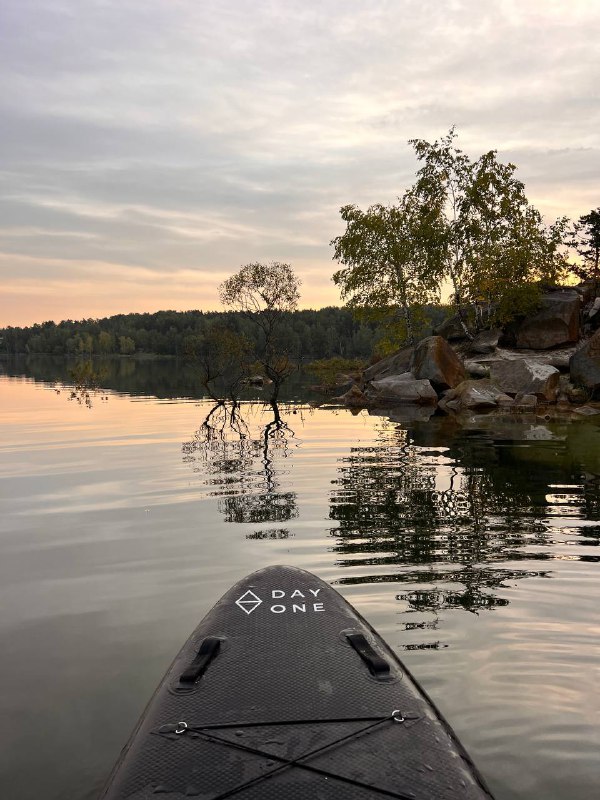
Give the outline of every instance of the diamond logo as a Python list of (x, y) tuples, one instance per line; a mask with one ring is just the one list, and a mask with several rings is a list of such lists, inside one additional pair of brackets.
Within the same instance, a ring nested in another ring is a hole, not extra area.
[(248, 615), (254, 611), (262, 602), (262, 601), (255, 593), (248, 589), (239, 599), (235, 601), (236, 605)]

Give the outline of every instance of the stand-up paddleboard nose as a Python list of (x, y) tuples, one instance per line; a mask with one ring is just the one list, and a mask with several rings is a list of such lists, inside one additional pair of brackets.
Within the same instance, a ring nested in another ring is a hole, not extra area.
[(305, 799), (311, 797), (365, 800), (377, 797), (452, 800), (478, 800), (491, 795), (449, 726), (390, 648), (333, 587), (307, 571), (287, 566), (270, 566), (249, 575), (227, 591), (196, 629), (169, 669), (114, 770), (103, 798), (140, 800), (158, 793), (175, 798), (195, 796), (219, 800), (229, 797)]

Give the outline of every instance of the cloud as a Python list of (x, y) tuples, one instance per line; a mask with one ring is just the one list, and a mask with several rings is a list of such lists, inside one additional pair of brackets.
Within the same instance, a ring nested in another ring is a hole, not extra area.
[[(161, 302), (158, 288), (182, 306), (214, 307), (219, 276), (255, 259), (291, 261), (304, 278), (303, 294), (306, 305), (339, 300), (329, 280), (334, 268), (328, 243), (340, 231), (339, 206), (392, 201), (413, 179), (415, 164), (408, 138), (437, 138), (456, 123), (461, 147), (473, 156), (495, 147), (503, 160), (514, 160), (530, 197), (549, 219), (563, 213), (576, 217), (597, 205), (600, 118), (597, 83), (599, 56), (595, 41), (600, 9), (593, 1), (483, 0), (386, 0), (350, 3), (327, 0), (318, 6), (295, 0), (272, 0), (262, 3), (179, 0), (92, 0), (84, 4), (71, 0), (22, 0), (5, 8), (5, 45), (0, 56), (5, 83), (0, 106), (4, 122), (1, 175), (5, 189), (0, 211), (3, 259), (0, 268), (5, 291), (0, 321), (36, 321), (38, 289), (30, 283), (30, 306), (5, 302), (17, 278), (35, 277), (49, 317), (60, 318), (64, 307), (60, 268), (70, 271), (75, 317), (129, 310), (126, 303)], [(151, 290), (125, 298), (122, 287), (140, 266), (152, 276)], [(181, 270), (203, 277), (180, 294), (168, 294)], [(81, 264), (109, 263), (114, 271), (99, 270), (92, 283)]]

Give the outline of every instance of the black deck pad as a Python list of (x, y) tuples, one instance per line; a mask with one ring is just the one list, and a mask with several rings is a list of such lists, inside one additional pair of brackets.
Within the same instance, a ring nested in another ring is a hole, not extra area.
[(291, 567), (270, 567), (250, 575), (230, 589), (201, 622), (173, 662), (122, 753), (102, 797), (106, 800), (145, 800), (167, 798), (301, 800), (308, 798), (363, 800), (388, 797), (421, 800), (481, 800), (491, 795), (447, 723), (386, 643), (333, 588), (310, 573)]

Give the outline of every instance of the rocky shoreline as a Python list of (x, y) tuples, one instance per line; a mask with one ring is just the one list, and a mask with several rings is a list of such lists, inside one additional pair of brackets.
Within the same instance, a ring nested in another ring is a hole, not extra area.
[(351, 380), (346, 375), (345, 392), (334, 400), (353, 409), (367, 408), (371, 410), (404, 406), (421, 407), (419, 418), (426, 418), (434, 413), (459, 415), (466, 412), (483, 411), (540, 413), (549, 407), (555, 412), (588, 416), (600, 414), (600, 298), (593, 298), (590, 286), (584, 285), (571, 289), (558, 288), (545, 292), (538, 312), (508, 325), (503, 329), (484, 330), (473, 341), (466, 338), (456, 320), (450, 319), (433, 335), (422, 340), (414, 347), (406, 347), (374, 364)]

